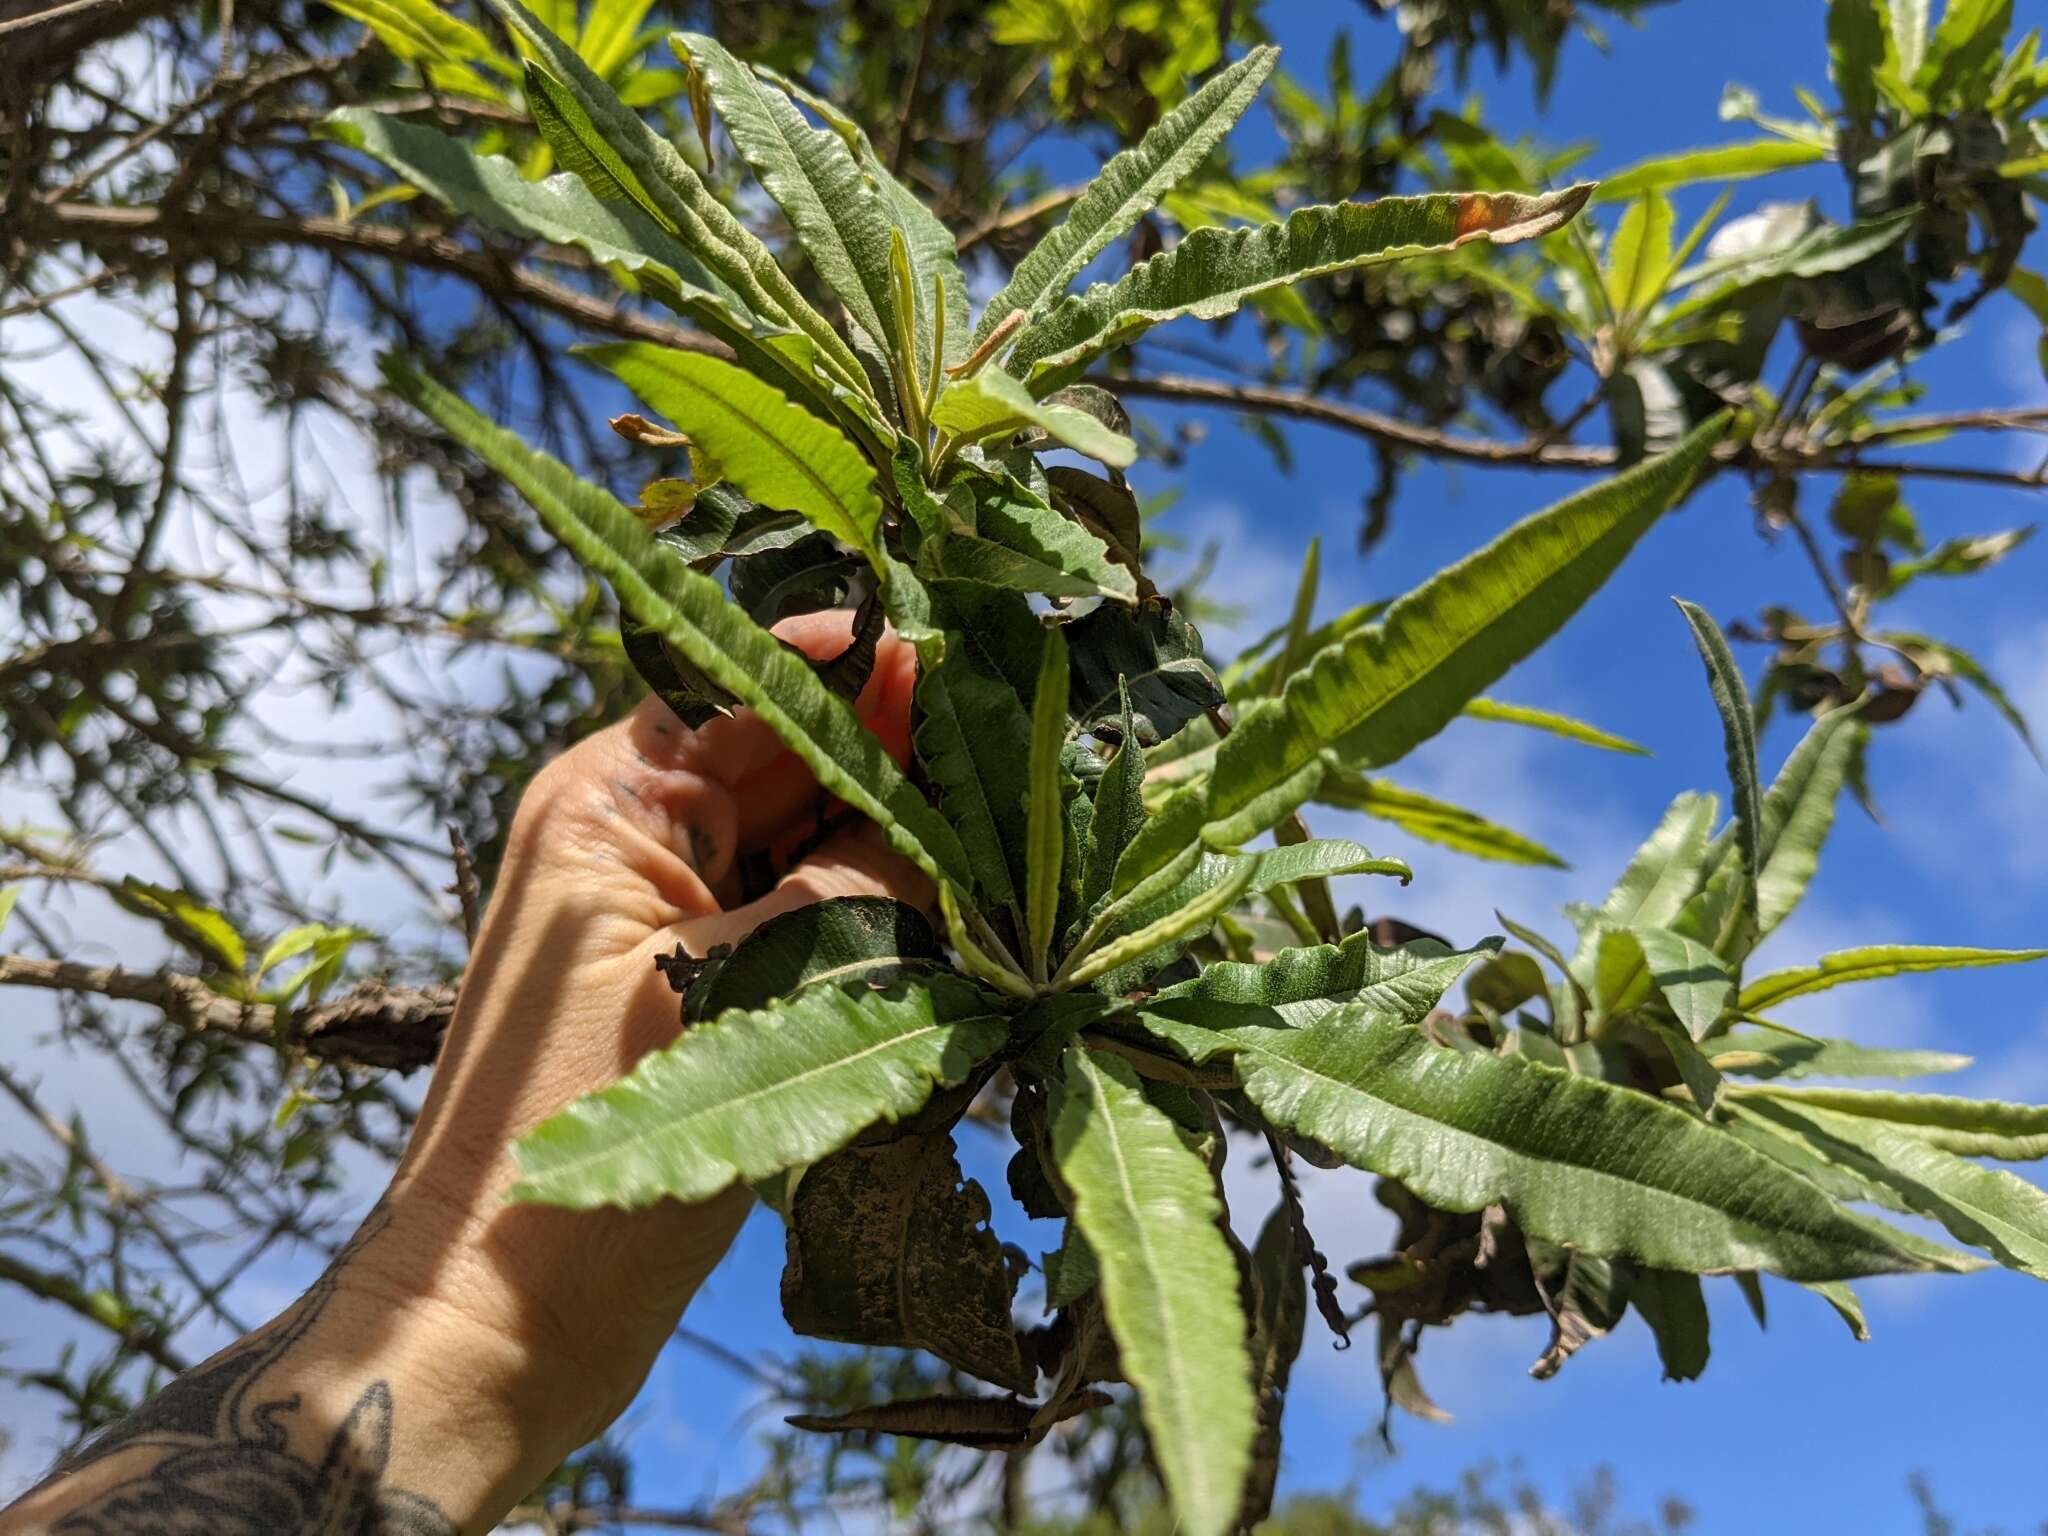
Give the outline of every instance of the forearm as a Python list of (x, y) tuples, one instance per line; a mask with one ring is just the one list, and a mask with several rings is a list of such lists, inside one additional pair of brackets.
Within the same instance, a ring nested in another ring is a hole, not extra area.
[(280, 1317), (191, 1371), (58, 1466), (50, 1478), (0, 1518), (0, 1533), (109, 1536), (193, 1530), (215, 1536), (440, 1536), (484, 1532), (592, 1430), (553, 1375), (559, 1367), (514, 1330), (493, 1325), (488, 1302), (474, 1312), (435, 1295), (393, 1290), (386, 1245), (407, 1215), (384, 1206), (317, 1285)]

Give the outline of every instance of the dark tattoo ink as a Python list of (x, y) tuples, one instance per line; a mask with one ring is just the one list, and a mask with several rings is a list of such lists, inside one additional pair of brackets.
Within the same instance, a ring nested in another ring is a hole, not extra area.
[(284, 1321), (181, 1377), (93, 1440), (59, 1462), (42, 1489), (117, 1455), (156, 1453), (155, 1464), (54, 1517), (50, 1536), (457, 1536), (458, 1528), (432, 1499), (383, 1486), (392, 1446), (394, 1403), (388, 1383), (374, 1380), (362, 1393), (324, 1447), (290, 1447), (290, 1423), (302, 1406), (297, 1392), (263, 1397), (257, 1389), (273, 1367), (284, 1363), (333, 1299), (336, 1269), (384, 1219), (374, 1211), (363, 1229)]

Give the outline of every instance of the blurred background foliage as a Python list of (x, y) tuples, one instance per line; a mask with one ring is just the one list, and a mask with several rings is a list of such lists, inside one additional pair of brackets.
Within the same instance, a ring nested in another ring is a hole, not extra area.
[[(517, 53), (470, 8), (408, 0), (0, 0), (0, 981), (53, 999), (52, 1039), (180, 1149), (175, 1167), (113, 1168), (90, 1116), (57, 1114), (0, 1054), (0, 1086), (33, 1151), (0, 1153), (0, 1297), (60, 1309), (85, 1332), (51, 1345), (10, 1337), (0, 1376), (54, 1402), (67, 1435), (89, 1434), (246, 1321), (236, 1285), (277, 1255), (332, 1249), (403, 1137), (416, 1091), (401, 1074), (429, 1062), (512, 803), (536, 766), (638, 696), (610, 608), (479, 465), (377, 395), (368, 360), (393, 343), (552, 450), (623, 482), (631, 445), (597, 433), (569, 335), (666, 336), (569, 250), (480, 240), (313, 127), (334, 107), (363, 103), (416, 116), (546, 174), (550, 152), (527, 124)], [(1977, 657), (1888, 617), (1912, 583), (1978, 577), (2025, 542), (2028, 526), (1930, 540), (1913, 515), (1912, 485), (1928, 479), (2040, 489), (2048, 478), (1969, 445), (2048, 428), (2048, 412), (1924, 398), (1912, 365), (1995, 293), (2048, 328), (2048, 280), (2022, 260), (2048, 185), (2048, 68), (2013, 1), (1833, 0), (1772, 40), (1810, 55), (1814, 90), (1775, 102), (1730, 85), (1703, 150), (1631, 164), (1615, 148), (1502, 139), (1488, 128), (1480, 88), (1511, 64), (1546, 94), (1568, 40), (1657, 21), (1660, 0), (1356, 0), (1383, 46), (1286, 59), (1270, 93), (1271, 154), (1223, 149), (1129, 239), (1135, 260), (1198, 226), (1268, 218), (1298, 204), (1447, 187), (1524, 190), (1607, 171), (1593, 214), (1536, 248), (1359, 269), (1261, 300), (1214, 345), (1170, 327), (1119, 358), (1113, 379), (1152, 461), (1171, 470), (1197, 431), (1183, 407), (1225, 407), (1285, 475), (1296, 421), (1357, 437), (1360, 541), (1398, 536), (1402, 472), (1421, 460), (1581, 472), (1636, 460), (1730, 402), (1763, 423), (1727, 468), (1749, 485), (1758, 537), (1797, 546), (1803, 575), (1736, 617), (1764, 703), (1803, 713), (1876, 690), (1863, 718), (1881, 727), (1936, 693), (1976, 692), (2024, 735), (2029, 726)], [(708, 31), (873, 125), (883, 159), (945, 218), (985, 296), (1080, 189), (1055, 171), (1105, 158), (1273, 24), (1282, 0), (555, 0), (545, 18), (728, 193), (742, 169), (703, 137), (664, 37), (674, 25)], [(768, 1472), (696, 1522), (723, 1531), (866, 1507), (921, 1529), (957, 1528), (963, 1511), (1013, 1531), (1151, 1530), (1159, 1519), (1134, 1422), (1119, 1404), (999, 1469), (879, 1435), (821, 1453), (772, 1436)], [(1681, 1508), (1630, 1525), (1596, 1485), (1568, 1520), (1482, 1481), (1373, 1524), (1336, 1502), (1295, 1501), (1270, 1528), (1299, 1533), (1683, 1529)], [(914, 1385), (918, 1362), (851, 1353), (749, 1365), (774, 1403), (842, 1408)], [(632, 1500), (630, 1460), (598, 1446), (528, 1511), (560, 1530), (603, 1524)], [(1730, 218), (1725, 187), (1820, 164), (1840, 171), (1838, 196), (1757, 202)], [(800, 250), (759, 200), (744, 203), (810, 291)], [(1034, 1490), (1094, 1512), (1064, 1526), (1027, 1520)], [(1725, 190), (1683, 222), (1673, 194), (1700, 184)], [(1201, 613), (1200, 558), (1178, 596)]]

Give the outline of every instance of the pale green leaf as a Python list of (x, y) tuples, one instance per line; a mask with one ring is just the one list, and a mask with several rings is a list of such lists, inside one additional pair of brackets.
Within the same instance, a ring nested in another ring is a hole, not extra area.
[(1675, 213), (1669, 201), (1662, 194), (1651, 189), (1631, 203), (1620, 221), (1607, 254), (1606, 289), (1610, 305), (1619, 315), (1645, 314), (1661, 295), (1672, 268), (1672, 248)]
[(1116, 468), (1128, 468), (1136, 459), (1136, 447), (1130, 438), (1110, 429), (1088, 412), (1067, 405), (1036, 401), (1020, 381), (998, 370), (985, 370), (970, 377), (949, 382), (932, 413), (932, 424), (961, 443), (970, 443), (1036, 425), (1062, 444)]
[(1704, 1048), (1719, 1070), (1765, 1080), (1817, 1077), (1869, 1077), (1906, 1078), (1959, 1071), (1973, 1064), (1970, 1056), (1930, 1050), (1896, 1050), (1861, 1046), (1852, 1041), (1794, 1036), (1761, 1029), (1733, 1031), (1706, 1042)]
[(1737, 1004), (1746, 1013), (1760, 1013), (1791, 999), (1845, 984), (1908, 974), (2023, 963), (2048, 957), (2048, 949), (2008, 950), (1971, 947), (1890, 944), (1859, 947), (1827, 954), (1813, 965), (1782, 969), (1745, 984)]
[(1129, 570), (1113, 558), (1104, 541), (1011, 478), (972, 474), (962, 481), (974, 504), (973, 534), (953, 532), (926, 541), (919, 554), (920, 567), (929, 576), (954, 578), (1017, 591), (1038, 592), (1057, 597), (1109, 597), (1124, 605), (1136, 601), (1136, 584)]
[(831, 425), (793, 403), (775, 387), (722, 359), (639, 342), (584, 346), (577, 353), (610, 370), (717, 463), (722, 474), (755, 502), (800, 513), (817, 527), (864, 554), (879, 566), (878, 529), (882, 508), (874, 470), (858, 449)]
[(1008, 681), (975, 661), (961, 636), (949, 641), (945, 663), (924, 669), (916, 692), (919, 711), (916, 736), (917, 754), (949, 820), (960, 834), (979, 890), (997, 905), (1018, 903), (1025, 886), (1025, 809), (1030, 769), (1017, 744), (1030, 739), (1030, 717)]
[(1641, 161), (1601, 181), (1593, 197), (1602, 202), (1624, 202), (1646, 193), (1708, 181), (1740, 181), (1782, 169), (1818, 163), (1828, 158), (1828, 150), (1817, 144), (1773, 138), (1682, 152)]
[(582, 1097), (520, 1140), (514, 1199), (573, 1207), (644, 1206), (661, 1199), (704, 1201), (735, 1182), (759, 1180), (819, 1160), (874, 1123), (897, 1121), (919, 1109), (937, 1087), (957, 1085), (1007, 1038), (1007, 1024), (971, 982), (936, 976), (867, 992), (816, 986), (769, 1009), (727, 1014), (687, 1031), (673, 1046), (645, 1055), (627, 1076), (604, 1090)]
[(1315, 796), (1317, 803), (1354, 811), (1391, 824), (1422, 840), (1475, 857), (1504, 863), (1569, 868), (1561, 857), (1540, 842), (1491, 821), (1476, 812), (1385, 780), (1334, 770), (1326, 775)]
[(1793, 1108), (1781, 1099), (1771, 1107), (1777, 1118), (1798, 1128), (1824, 1156), (1843, 1164), (1865, 1180), (1888, 1187), (1909, 1210), (1938, 1222), (1960, 1241), (1985, 1249), (2006, 1266), (2048, 1280), (2048, 1192), (2004, 1170), (1988, 1169), (1881, 1119), (1835, 1113), (1804, 1102)]
[(1630, 740), (1590, 724), (1559, 713), (1484, 697), (1472, 699), (1461, 712), (1473, 718), (1532, 728), (1592, 747), (1619, 753), (1644, 756), (1651, 755), (1648, 749)]
[(1814, 723), (1786, 761), (1763, 798), (1760, 814), (1761, 866), (1756, 876), (1758, 937), (1773, 931), (1801, 901), (1817, 867), (1820, 850), (1832, 828), (1839, 793), (1868, 732), (1852, 709), (1834, 711)]
[(1363, 930), (1338, 944), (1284, 949), (1261, 963), (1219, 962), (1206, 966), (1198, 977), (1163, 991), (1147, 1006), (1149, 1013), (1184, 1019), (1191, 1024), (1216, 1019), (1215, 1004), (1260, 1009), (1263, 1022), (1303, 1028), (1352, 1003), (1409, 1022), (1421, 1022), (1474, 962), (1497, 954), (1500, 941), (1493, 939), (1467, 950), (1454, 951), (1436, 940), (1420, 939), (1398, 946), (1380, 946)]
[(1083, 873), (1082, 900), (1090, 908), (1108, 891), (1117, 861), (1144, 821), (1143, 789), (1145, 769), (1145, 750), (1137, 730), (1127, 680), (1120, 674), (1118, 680), (1119, 703), (1118, 747), (1096, 786), (1093, 801), (1095, 814)]
[(1957, 1155), (2028, 1161), (2048, 1154), (2048, 1107), (1948, 1095), (1823, 1087), (1784, 1088), (1762, 1086), (1740, 1090), (1744, 1099), (1825, 1111), (1837, 1115), (1882, 1120)]
[(1054, 1087), (1052, 1140), (1061, 1179), (1072, 1192), (1074, 1217), (1096, 1259), (1103, 1305), (1125, 1376), (1134, 1386), (1152, 1450), (1182, 1530), (1190, 1536), (1225, 1536), (1236, 1517), (1256, 1426), (1237, 1265), (1217, 1225), (1223, 1211), (1209, 1170), (1182, 1142), (1173, 1122), (1148, 1102), (1131, 1068), (1118, 1058), (1076, 1046), (1066, 1052), (1063, 1076)]
[(1132, 227), (1169, 190), (1195, 169), (1248, 107), (1278, 59), (1278, 49), (1261, 46), (1216, 75), (1154, 125), (1136, 145), (1112, 157), (1054, 228), (1017, 264), (1004, 286), (988, 303), (973, 337), (978, 344), (1013, 311), (1035, 314), (1059, 299), (1091, 260)]
[(1677, 1019), (1694, 1042), (1701, 1041), (1726, 1010), (1736, 980), (1723, 961), (1711, 949), (1686, 936), (1652, 925), (1639, 925), (1631, 931), (1641, 948), (1650, 977)]

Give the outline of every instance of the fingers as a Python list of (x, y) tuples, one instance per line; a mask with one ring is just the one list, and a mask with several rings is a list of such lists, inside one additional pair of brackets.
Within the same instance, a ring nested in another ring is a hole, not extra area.
[(769, 895), (727, 912), (686, 918), (670, 927), (662, 942), (680, 941), (689, 953), (700, 958), (719, 944), (735, 944), (772, 917), (824, 900), (850, 896), (886, 896), (924, 909), (933, 901), (935, 892), (929, 880), (916, 866), (889, 848), (879, 828), (870, 824), (836, 835), (787, 873)]

